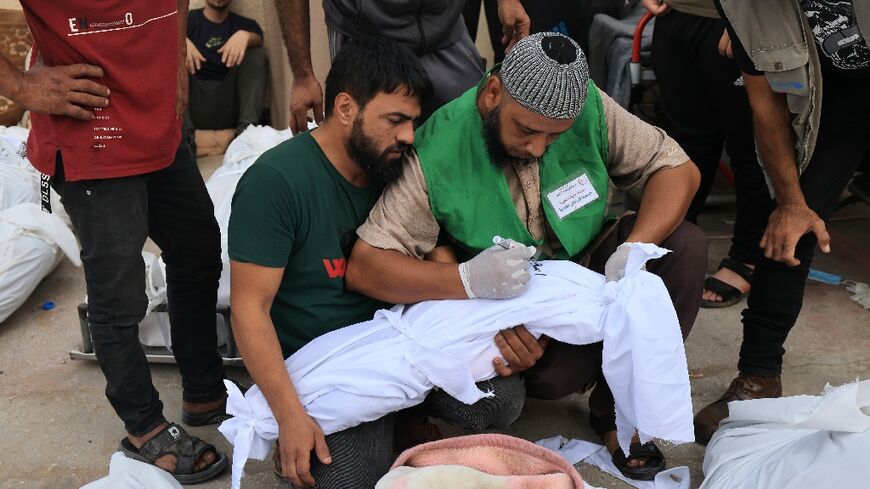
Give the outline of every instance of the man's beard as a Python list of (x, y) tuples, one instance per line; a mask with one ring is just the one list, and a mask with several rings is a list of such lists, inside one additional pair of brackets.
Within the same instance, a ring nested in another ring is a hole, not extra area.
[(511, 166), (516, 166), (523, 167), (538, 162), (539, 158), (517, 158), (510, 155), (501, 138), (501, 126), (500, 115), (501, 107), (495, 107), (488, 115), (483, 117), (482, 126), (482, 131), (484, 140), (488, 154), (493, 165), (500, 169)]
[[(405, 144), (397, 143), (382, 151), (378, 150), (375, 142), (364, 134), (362, 118), (358, 116), (354, 123), (348, 143), (348, 151), (350, 156), (363, 170), (371, 185), (378, 187), (383, 187), (395, 180), (402, 174), (403, 160), (410, 146)], [(393, 158), (388, 157), (387, 154), (397, 150), (403, 152), (400, 156)]]
[(211, 2), (206, 1), (207, 5), (212, 8), (216, 10), (222, 11), (228, 9), (231, 2), (227, 2), (226, 4), (222, 5), (217, 5), (212, 2)]

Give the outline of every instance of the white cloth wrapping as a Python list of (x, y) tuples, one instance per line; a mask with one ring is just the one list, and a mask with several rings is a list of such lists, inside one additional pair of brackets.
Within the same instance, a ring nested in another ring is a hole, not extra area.
[[(673, 467), (658, 473), (652, 481), (641, 481), (625, 477), (614, 464), (610, 453), (605, 446), (582, 440), (573, 439), (569, 440), (561, 436), (555, 436), (547, 439), (540, 440), (535, 443), (558, 453), (573, 465), (584, 462), (594, 466), (631, 486), (640, 489), (688, 489), (692, 486), (688, 467), (684, 466)], [(584, 479), (584, 489), (600, 489), (590, 485)]]
[[(496, 376), (491, 359), (500, 355), (493, 339), (498, 331), (522, 323), (536, 338), (543, 334), (569, 344), (586, 344), (604, 341), (603, 372), (614, 393), (619, 438), (626, 451), (636, 426), (643, 441), (655, 437), (679, 443), (694, 441), (688, 372), (678, 320), (669, 296), (660, 278), (641, 269), (645, 262), (668, 252), (651, 244), (633, 244), (624, 280), (606, 283), (603, 276), (566, 260), (534, 262), (530, 285), (522, 296), (508, 300), (459, 300), (429, 301), (376, 312), (374, 319), (333, 331), (312, 341), (284, 362), (303, 405), (327, 435), (423, 402), (428, 392), (436, 386), (469, 405), (491, 394), (478, 390), (474, 383)], [(235, 417), (222, 423), (219, 429), (234, 446), (232, 488), (239, 488), (244, 464), (248, 458), (265, 459), (279, 429), (259, 388), (255, 385), (243, 396), (230, 382), (227, 411)]]
[(182, 489), (181, 485), (167, 472), (153, 465), (128, 458), (121, 452), (115, 452), (111, 457), (108, 476), (84, 485), (79, 489)]
[(847, 489), (866, 489), (870, 483), (870, 466), (867, 462), (867, 456), (870, 451), (870, 380), (847, 384), (836, 388), (827, 387), (821, 396), (802, 396), (729, 402), (729, 416), (715, 433), (706, 450), (703, 468), (706, 477), (700, 489), (741, 489), (770, 488), (785, 489), (813, 487)]
[(55, 268), (64, 253), (76, 267), (81, 264), (78, 254), (78, 244), (73, 234), (57, 216), (43, 212), (36, 203), (23, 203), (7, 209), (0, 211), (0, 323), (24, 303), (43, 278)]

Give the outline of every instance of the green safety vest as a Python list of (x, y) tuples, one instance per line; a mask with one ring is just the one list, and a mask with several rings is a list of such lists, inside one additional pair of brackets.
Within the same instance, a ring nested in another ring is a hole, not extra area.
[[(430, 207), (442, 230), (451, 238), (457, 254), (461, 259), (466, 259), (493, 245), (492, 238), (496, 235), (530, 245), (542, 245), (544, 240), (535, 240), (518, 215), (503, 172), (491, 163), (483, 138), (482, 119), (477, 108), (476, 99), (478, 91), (476, 86), (435, 112), (415, 133), (415, 145), (427, 187)], [(591, 79), (587, 87), (587, 98), (582, 112), (571, 127), (549, 146), (539, 166), (541, 198), (546, 219), (564, 248), (556, 257), (569, 258), (578, 254), (598, 235), (604, 222), (609, 178), (607, 168), (608, 150), (605, 117), (600, 94)], [(579, 190), (585, 190), (583, 196), (578, 197)]]

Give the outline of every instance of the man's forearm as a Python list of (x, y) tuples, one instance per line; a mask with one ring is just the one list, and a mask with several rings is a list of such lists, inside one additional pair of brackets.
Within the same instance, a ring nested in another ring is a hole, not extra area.
[(646, 242), (659, 244), (671, 234), (683, 221), (687, 210), (698, 188), (700, 181), (700, 174), (695, 164), (689, 160), (679, 166), (670, 168), (662, 168), (651, 175), (645, 185), (634, 227), (626, 240), (628, 242)]
[(777, 202), (783, 204), (804, 203), (804, 198), (800, 188), (794, 145), (794, 138), (785, 94), (773, 92), (764, 76), (752, 76), (744, 73), (743, 76), (753, 115), (754, 128), (759, 152), (765, 169), (772, 182)]
[(407, 304), (428, 300), (453, 299), (467, 299), (459, 274), (457, 264), (439, 263), (406, 256), (397, 251), (374, 248), (360, 238), (354, 247), (347, 269), (345, 277), (346, 284), (349, 289), (388, 303)]
[(310, 16), (308, 0), (275, 0), (275, 3), (288, 56), (288, 60), (295, 79), (300, 79), (313, 75), (313, 70), (310, 51)]
[(238, 300), (233, 303), (232, 314), (232, 322), (234, 335), (246, 368), (263, 393), (276, 419), (279, 423), (291, 416), (299, 416), (304, 410), (283, 362), (283, 356), (274, 327), (267, 309), (254, 305), (248, 305)]

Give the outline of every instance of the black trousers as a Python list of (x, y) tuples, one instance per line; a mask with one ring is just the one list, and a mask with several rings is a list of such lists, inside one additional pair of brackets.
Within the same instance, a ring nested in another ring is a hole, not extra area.
[(701, 172), (701, 183), (687, 213), (687, 220), (696, 224), (712, 186), (724, 144), (735, 176), (737, 207), (730, 257), (745, 263), (755, 263), (761, 255), (758, 243), (764, 231), (772, 204), (761, 167), (757, 161), (753, 135), (751, 111), (739, 68), (734, 61), (718, 54), (718, 42), (725, 28), (724, 21), (683, 13), (672, 9), (666, 14), (656, 18), (652, 46), (652, 62), (659, 84), (662, 109), (665, 115), (665, 129), (684, 149)]
[(183, 143), (178, 150), (174, 161), (168, 168), (143, 175), (99, 180), (65, 181), (61, 153), (57, 158), (57, 173), (52, 179), (52, 186), (60, 195), (82, 247), (81, 256), (84, 268), (89, 307), (88, 319), (96, 357), (107, 381), (106, 396), (130, 434), (140, 437), (165, 421), (159, 396), (152, 383), (150, 371), (138, 337), (138, 324), (146, 313), (145, 267), (141, 252), (148, 236), (160, 247), (167, 271), (167, 294), (173, 351), (182, 376), (183, 400), (190, 402), (204, 402), (220, 399), (225, 395), (223, 365), (217, 350), (215, 315), (218, 281), (221, 273), (220, 234), (209, 195), (189, 148)]
[[(822, 113), (817, 142), (810, 162), (800, 179), (801, 188), (808, 206), (824, 220), (828, 219), (855, 170), (870, 154), (870, 97), (867, 92), (870, 80), (847, 77), (835, 71), (823, 73)], [(744, 374), (777, 375), (781, 373), (783, 356), (785, 352), (783, 345), (801, 310), (805, 282), (817, 245), (815, 234), (806, 234), (797, 244), (795, 255), (802, 263), (794, 268), (762, 257), (757, 264), (747, 307), (743, 312), (743, 339), (738, 367)], [(838, 244), (834, 241), (831, 249), (836, 250)]]

